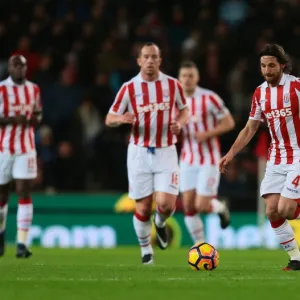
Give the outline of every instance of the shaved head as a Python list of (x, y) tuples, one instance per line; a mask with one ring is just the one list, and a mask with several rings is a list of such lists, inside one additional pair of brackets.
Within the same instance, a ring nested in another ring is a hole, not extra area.
[(10, 57), (8, 61), (8, 70), (9, 74), (14, 82), (18, 84), (22, 84), (25, 81), (26, 77), (27, 65), (27, 61), (25, 57), (21, 55), (14, 55)]

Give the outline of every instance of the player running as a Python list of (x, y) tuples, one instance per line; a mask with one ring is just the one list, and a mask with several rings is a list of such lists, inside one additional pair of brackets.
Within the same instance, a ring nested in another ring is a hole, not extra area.
[[(168, 238), (166, 228), (166, 219), (174, 213), (178, 194), (179, 176), (177, 151), (174, 144), (177, 140), (176, 136), (187, 122), (189, 115), (188, 110), (181, 86), (177, 80), (159, 71), (162, 59), (159, 47), (153, 43), (147, 43), (141, 49), (137, 61), (140, 68), (140, 73), (122, 86), (107, 116), (106, 121), (107, 126), (114, 127), (123, 124), (132, 124), (132, 132), (128, 149), (127, 163), (129, 184), (129, 197), (136, 200), (136, 209), (133, 219), (133, 224), (141, 248), (142, 264), (148, 264), (153, 263), (153, 250), (151, 244), (151, 223), (150, 218), (152, 209), (153, 193), (155, 193), (155, 200), (157, 205), (156, 212), (153, 218), (157, 234), (157, 243), (162, 250), (168, 246)], [(179, 115), (175, 117), (176, 106), (179, 110)]]
[(188, 123), (183, 129), (183, 144), (180, 161), (180, 191), (182, 195), (186, 226), (194, 243), (204, 241), (204, 232), (203, 223), (198, 213), (217, 213), (220, 217), (221, 227), (225, 228), (229, 225), (230, 219), (229, 211), (226, 203), (219, 201), (216, 197), (220, 179), (218, 164), (221, 156), (220, 151), (219, 136), (233, 129), (235, 124), (231, 115), (218, 95), (212, 91), (198, 86), (199, 78), (199, 72), (197, 66), (192, 62), (188, 61), (181, 64), (179, 71), (179, 80), (182, 85), (191, 116)]
[(259, 52), (261, 72), (265, 80), (255, 91), (252, 100), (252, 106), (249, 119), (245, 127), (240, 133), (235, 142), (227, 154), (221, 159), (219, 167), (221, 172), (225, 172), (227, 166), (237, 154), (248, 144), (255, 134), (259, 127), (261, 121), (266, 120), (271, 137), (267, 164), (264, 178), (261, 184), (260, 193), (265, 200), (266, 212), (271, 225), (283, 248), (290, 255), (290, 260), (287, 266), (284, 270), (300, 270), (300, 253), (295, 238), (293, 230), (287, 220), (295, 219), (299, 218), (300, 209), (299, 205), (300, 191), (300, 120), (299, 116), (300, 86), (300, 80), (289, 74), (291, 70), (290, 62), (283, 48), (276, 44), (268, 44)]
[(34, 138), (34, 126), (40, 123), (42, 115), (39, 87), (26, 79), (26, 71), (27, 67), (26, 60), (22, 55), (16, 55), (9, 58), (8, 67), (9, 77), (0, 83), (0, 256), (4, 256), (5, 244), (5, 230), (7, 214), (10, 185), (11, 180), (15, 178), (16, 186), (16, 192), (19, 196), (17, 216), (17, 250), (16, 257), (21, 258), (27, 258), (32, 254), (27, 248), (27, 239), (33, 215), (33, 207), (30, 194), (32, 179), (36, 178), (37, 172), (36, 152)]

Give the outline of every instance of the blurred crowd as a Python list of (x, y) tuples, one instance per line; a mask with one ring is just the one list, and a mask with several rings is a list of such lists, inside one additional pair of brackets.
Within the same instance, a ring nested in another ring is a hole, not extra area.
[[(222, 138), (223, 152), (228, 149), (247, 120), (253, 89), (262, 82), (256, 54), (266, 42), (276, 42), (282, 44), (292, 58), (294, 75), (300, 72), (300, 25), (298, 18), (300, 11), (300, 0), (273, 1), (267, 0), (191, 0), (187, 1), (177, 0), (170, 2), (162, 0), (43, 0), (2, 0), (0, 4), (0, 77), (5, 78), (8, 57), (14, 53), (24, 54), (28, 61), (28, 78), (40, 85), (44, 110), (44, 121), (36, 137), (39, 159), (39, 174), (35, 187), (49, 192), (62, 191), (127, 190), (126, 163), (126, 150), (129, 128), (109, 129), (104, 126), (104, 118), (120, 85), (138, 72), (136, 61), (137, 52), (141, 44), (150, 41), (156, 42), (162, 49), (164, 72), (176, 77), (180, 62), (184, 59), (190, 59), (196, 62), (200, 70), (202, 86), (216, 91), (223, 99), (234, 115), (237, 125), (236, 130)], [(257, 166), (255, 156), (256, 138), (234, 163), (221, 183), (220, 194), (239, 198), (241, 192), (251, 198), (256, 197), (257, 183)]]

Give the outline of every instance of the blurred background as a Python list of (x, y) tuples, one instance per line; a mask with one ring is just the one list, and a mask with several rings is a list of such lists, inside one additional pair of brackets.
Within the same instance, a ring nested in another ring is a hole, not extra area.
[[(136, 61), (137, 52), (142, 43), (153, 41), (161, 47), (163, 58), (162, 71), (177, 78), (179, 63), (185, 58), (195, 61), (200, 70), (201, 78), (200, 85), (218, 93), (232, 112), (237, 124), (234, 131), (222, 137), (222, 151), (226, 152), (247, 120), (253, 91), (262, 81), (260, 74), (257, 53), (265, 43), (276, 42), (283, 45), (293, 62), (293, 75), (299, 74), (300, 64), (300, 0), (273, 1), (269, 0), (191, 0), (187, 1), (179, 0), (168, 1), (162, 0), (43, 0), (1, 0), (0, 5), (0, 78), (7, 77), (7, 58), (16, 53), (24, 55), (28, 61), (28, 79), (40, 85), (44, 112), (43, 126), (36, 133), (39, 171), (34, 190), (45, 195), (58, 195), (62, 193), (105, 193), (122, 195), (127, 193), (126, 155), (129, 127), (110, 129), (104, 126), (105, 116), (120, 86), (138, 72)], [(258, 168), (257, 157), (265, 157), (268, 134), (263, 126), (259, 133), (231, 165), (227, 174), (222, 177), (219, 194), (229, 200), (232, 211), (256, 212), (257, 208)]]

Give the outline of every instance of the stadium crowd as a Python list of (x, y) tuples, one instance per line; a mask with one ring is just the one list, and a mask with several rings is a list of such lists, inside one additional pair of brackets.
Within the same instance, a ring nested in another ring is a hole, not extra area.
[[(171, 3), (161, 0), (136, 1), (132, 0), (46, 0), (42, 1), (24, 0), (0, 2), (0, 76), (3, 80), (7, 75), (7, 58), (14, 53), (23, 54), (28, 59), (28, 78), (41, 87), (44, 114), (43, 126), (38, 130), (36, 140), (39, 158), (39, 173), (35, 188), (49, 192), (64, 191), (127, 190), (126, 162), (126, 150), (129, 128), (109, 129), (104, 126), (104, 118), (121, 84), (137, 74), (136, 58), (139, 45), (152, 40), (162, 48), (164, 72), (177, 78), (178, 67), (182, 60), (191, 59), (197, 64), (201, 72), (201, 86), (214, 90), (223, 98), (237, 122), (236, 130), (220, 139), (225, 153), (248, 118), (253, 89), (262, 82), (256, 54), (266, 42), (278, 42), (284, 46), (292, 59), (294, 76), (300, 73), (300, 26), (297, 20), (300, 10), (300, 0), (273, 1), (267, 0), (192, 0), (188, 1), (178, 0)], [(239, 201), (240, 192), (252, 199), (256, 197), (257, 183), (257, 167), (255, 155), (257, 151), (257, 138), (244, 151), (221, 179), (220, 194), (232, 198), (233, 207), (252, 208)]]

